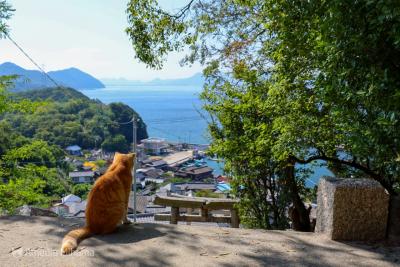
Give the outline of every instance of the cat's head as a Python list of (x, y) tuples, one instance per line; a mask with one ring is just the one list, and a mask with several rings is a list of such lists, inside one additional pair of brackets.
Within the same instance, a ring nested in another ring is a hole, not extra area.
[(133, 153), (124, 154), (117, 152), (115, 152), (114, 159), (113, 158), (113, 163), (114, 163), (118, 162), (123, 164), (129, 167), (129, 168), (133, 168), (134, 160), (136, 155)]

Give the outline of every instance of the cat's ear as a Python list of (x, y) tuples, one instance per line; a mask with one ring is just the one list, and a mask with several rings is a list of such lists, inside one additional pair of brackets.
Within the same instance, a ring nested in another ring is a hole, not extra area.
[(136, 155), (135, 153), (130, 153), (128, 154), (127, 154), (129, 159), (133, 161), (135, 159)]

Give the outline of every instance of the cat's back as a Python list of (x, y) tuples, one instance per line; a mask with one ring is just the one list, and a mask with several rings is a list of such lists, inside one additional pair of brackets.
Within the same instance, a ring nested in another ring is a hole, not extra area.
[(115, 195), (119, 199), (118, 195), (122, 195), (120, 191), (124, 191), (124, 186), (121, 180), (120, 175), (116, 170), (107, 171), (107, 172), (96, 180), (93, 187), (88, 196), (88, 204), (93, 201), (98, 201), (103, 199), (110, 201), (110, 198)]

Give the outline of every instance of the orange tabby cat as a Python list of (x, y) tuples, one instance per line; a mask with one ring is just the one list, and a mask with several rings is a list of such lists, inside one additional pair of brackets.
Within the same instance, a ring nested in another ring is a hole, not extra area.
[(129, 194), (131, 190), (132, 180), (132, 175), (131, 173), (134, 163), (135, 154), (124, 154), (116, 153), (113, 162), (105, 174), (100, 177), (95, 183), (88, 196), (85, 214), (86, 218), (86, 223), (84, 227), (70, 231), (63, 239), (61, 250), (62, 254), (68, 254), (74, 251), (77, 247), (80, 241), (94, 234), (107, 234), (113, 232), (120, 223), (128, 224), (127, 213)]

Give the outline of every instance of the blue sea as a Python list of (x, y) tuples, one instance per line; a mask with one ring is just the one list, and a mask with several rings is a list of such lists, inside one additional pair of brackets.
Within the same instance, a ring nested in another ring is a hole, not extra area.
[[(93, 99), (98, 99), (104, 103), (121, 102), (128, 105), (138, 112), (146, 124), (149, 136), (164, 138), (170, 141), (181, 142), (185, 142), (193, 144), (209, 144), (210, 140), (207, 134), (207, 118), (206, 114), (202, 109), (202, 104), (199, 98), (201, 90), (201, 86), (173, 85), (150, 85), (134, 84), (130, 85), (112, 84), (106, 84), (106, 88), (93, 90), (82, 90), (81, 92)], [(312, 187), (316, 184), (321, 176), (328, 175), (332, 175), (325, 167), (314, 167), (314, 173), (306, 182), (307, 186)], [(222, 169), (218, 162), (208, 161), (208, 165), (213, 168), (215, 174), (222, 174)]]
[(96, 98), (107, 104), (113, 102), (122, 102), (128, 105), (138, 112), (148, 127), (149, 136), (165, 138), (170, 141), (183, 142), (198, 144), (208, 144), (209, 140), (206, 136), (207, 121), (201, 116), (201, 102), (198, 97), (202, 87), (176, 86), (154, 86), (132, 85), (106, 85), (106, 88), (94, 90), (84, 90), (83, 93), (91, 98)]

